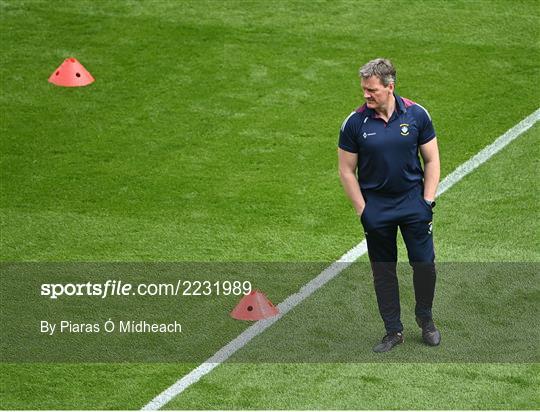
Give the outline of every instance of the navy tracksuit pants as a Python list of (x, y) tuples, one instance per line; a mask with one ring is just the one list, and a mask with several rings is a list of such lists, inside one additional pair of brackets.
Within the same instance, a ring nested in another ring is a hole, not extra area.
[(365, 232), (379, 310), (388, 333), (402, 331), (403, 327), (400, 318), (400, 305), (398, 279), (396, 274), (397, 258), (397, 230), (399, 226), (407, 249), (409, 262), (413, 269), (413, 282), (416, 302), (415, 311), (416, 316), (425, 319), (432, 317), (432, 306), (436, 280), (435, 257), (432, 233), (432, 208), (423, 200), (423, 187), (419, 185), (411, 190), (402, 194), (394, 195), (385, 195), (370, 191), (362, 191), (366, 204), (361, 219)]

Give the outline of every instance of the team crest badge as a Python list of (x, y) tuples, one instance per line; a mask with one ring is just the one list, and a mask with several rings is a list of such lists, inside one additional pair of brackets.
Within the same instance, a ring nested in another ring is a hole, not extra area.
[(400, 127), (401, 135), (406, 136), (409, 134), (409, 124), (400, 124)]

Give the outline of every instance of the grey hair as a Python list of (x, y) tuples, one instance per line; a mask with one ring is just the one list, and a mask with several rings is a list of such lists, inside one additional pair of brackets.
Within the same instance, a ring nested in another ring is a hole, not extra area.
[(388, 86), (391, 83), (396, 83), (396, 71), (393, 65), (390, 60), (382, 58), (378, 58), (370, 61), (360, 68), (359, 72), (359, 76), (365, 79), (370, 77), (375, 76), (380, 79), (380, 80), (384, 86)]

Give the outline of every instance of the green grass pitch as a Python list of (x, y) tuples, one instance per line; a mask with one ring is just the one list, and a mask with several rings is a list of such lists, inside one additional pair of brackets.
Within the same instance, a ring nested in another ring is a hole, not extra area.
[[(539, 106), (540, 14), (536, 1), (437, 1), (405, 2), (285, 1), (77, 1), (64, 2), (5, 0), (0, 2), (1, 59), (0, 262), (69, 262), (88, 261), (155, 262), (333, 262), (362, 239), (362, 231), (338, 181), (336, 155), (337, 133), (344, 118), (362, 102), (356, 70), (367, 60), (382, 56), (392, 59), (398, 70), (397, 92), (429, 108), (439, 139), (443, 177), (528, 115)], [(484, 284), (477, 278), (440, 278), (435, 311), (442, 325), (443, 346), (427, 353), (416, 342), (418, 331), (412, 326), (410, 275), (402, 275), (406, 342), (388, 362), (223, 364), (166, 406), (171, 409), (540, 409), (538, 362), (474, 362), (474, 349), (463, 347), (464, 361), (436, 362), (457, 346), (446, 345), (464, 334), (455, 308), (468, 309), (461, 299), (482, 302), (490, 292), (496, 298), (484, 308), (495, 321), (504, 321), (515, 304), (538, 309), (538, 277), (530, 288), (509, 278), (521, 299), (512, 302), (507, 281)], [(538, 161), (540, 129), (538, 124), (439, 198), (434, 221), (437, 258), (440, 262), (540, 262)], [(138, 409), (198, 364), (190, 363), (11, 363), (0, 363), (0, 409)], [(368, 350), (382, 334), (371, 283), (350, 270), (343, 273), (245, 348), (246, 353), (286, 341), (292, 325), (303, 325), (303, 320), (325, 316), (324, 310), (335, 307), (358, 316), (348, 320), (334, 314), (346, 340)], [(63, 89), (49, 84), (46, 79), (66, 57), (76, 57), (97, 80), (85, 88)], [(283, 284), (265, 292), (285, 297), (297, 285)], [(327, 330), (305, 337), (308, 344), (326, 339)], [(522, 331), (538, 343), (538, 327)], [(427, 362), (412, 361), (425, 352)], [(350, 293), (359, 300), (341, 300)]]

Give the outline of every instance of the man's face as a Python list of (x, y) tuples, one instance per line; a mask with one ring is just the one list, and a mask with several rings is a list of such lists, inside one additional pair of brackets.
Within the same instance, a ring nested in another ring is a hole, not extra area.
[(372, 76), (366, 79), (362, 78), (361, 81), (361, 86), (363, 90), (364, 98), (367, 104), (368, 108), (377, 110), (378, 109), (384, 109), (387, 105), (393, 95), (394, 89), (394, 83), (390, 83), (388, 86), (384, 86), (380, 79), (376, 76)]

